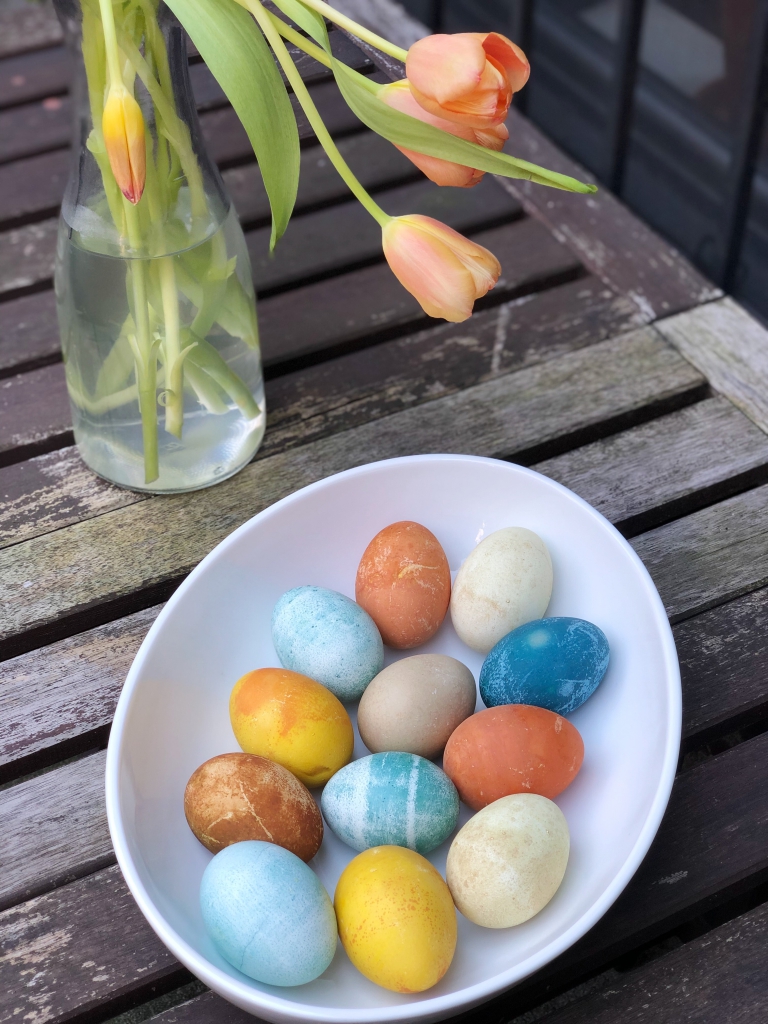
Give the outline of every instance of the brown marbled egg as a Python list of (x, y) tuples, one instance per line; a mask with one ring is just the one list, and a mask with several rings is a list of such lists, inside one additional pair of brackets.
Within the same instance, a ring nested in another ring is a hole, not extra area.
[(386, 645), (400, 649), (410, 649), (426, 642), (437, 632), (445, 617), (450, 599), (451, 583), (449, 564), (439, 541), (427, 528), (415, 522), (403, 521), (389, 525), (376, 535), (365, 550), (358, 567), (355, 590), (357, 602), (374, 620)]
[(305, 861), (310, 861), (322, 844), (323, 826), (320, 810), (304, 784), (285, 768), (261, 756), (244, 753), (228, 753), (211, 758), (198, 768), (189, 779), (184, 796), (184, 811), (189, 826), (199, 841), (214, 854), (232, 844), (246, 840), (259, 840), (273, 843), (289, 850)]
[(568, 720), (546, 709), (529, 705), (513, 704), (485, 709), (464, 720), (451, 735), (445, 747), (443, 769), (456, 787), (462, 800), (476, 811), (503, 797), (518, 793), (534, 793), (552, 800), (570, 784), (580, 769), (584, 754), (584, 745), (580, 733)]

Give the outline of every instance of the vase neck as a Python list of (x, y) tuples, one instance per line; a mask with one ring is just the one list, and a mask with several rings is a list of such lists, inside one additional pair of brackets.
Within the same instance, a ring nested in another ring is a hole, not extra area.
[[(186, 34), (162, 0), (140, 0), (132, 4), (115, 3), (105, 9), (105, 0), (53, 0), (75, 63), (74, 88), (74, 133), (70, 176), (62, 206), (62, 216), (73, 242), (83, 248), (108, 255), (150, 258), (186, 250), (214, 234), (225, 220), (230, 204), (221, 177), (206, 151), (190, 85)], [(134, 119), (140, 130), (133, 154), (139, 146), (145, 167), (138, 202), (132, 202), (137, 190), (123, 193), (113, 171), (115, 146), (104, 141), (104, 107), (110, 95), (124, 88), (138, 105), (141, 114)], [(107, 17), (115, 27), (105, 32), (103, 17)]]

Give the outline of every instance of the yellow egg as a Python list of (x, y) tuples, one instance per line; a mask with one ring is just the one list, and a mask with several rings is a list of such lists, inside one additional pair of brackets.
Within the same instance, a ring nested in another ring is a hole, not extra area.
[(320, 786), (351, 759), (354, 740), (353, 728), (349, 716), (340, 701), (325, 687), (308, 677), (286, 669), (264, 668), (247, 673), (235, 684), (230, 697), (230, 718), (236, 739), (245, 752), (267, 758), (285, 767), (308, 787)]
[(449, 889), (441, 876), (427, 859), (410, 850), (395, 846), (382, 846), (363, 851), (348, 864), (338, 881), (334, 902), (341, 941), (351, 961), (363, 975), (384, 988), (400, 993), (415, 993), (429, 989), (441, 979), (451, 965), (457, 941), (456, 913)]

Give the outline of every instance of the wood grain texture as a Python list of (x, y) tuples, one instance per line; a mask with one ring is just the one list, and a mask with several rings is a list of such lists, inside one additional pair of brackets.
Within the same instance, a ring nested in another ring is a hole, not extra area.
[[(489, 378), (595, 343), (634, 324), (633, 307), (590, 279), (552, 289), (474, 315), (468, 323), (441, 325), (267, 381), (268, 430), (258, 459), (436, 398)], [(108, 485), (87, 470), (72, 447), (0, 468), (0, 548), (137, 501), (142, 496)], [(541, 245), (522, 245), (517, 253), (522, 273), (535, 273), (537, 254), (543, 255)], [(519, 230), (527, 223), (542, 231), (534, 221), (515, 226), (515, 237), (532, 242), (531, 236)], [(59, 431), (69, 428), (68, 408), (64, 403)], [(515, 267), (506, 262), (507, 274), (514, 282)]]
[(56, 218), (24, 226), (0, 234), (0, 296), (5, 293), (27, 288), (40, 282), (52, 280), (58, 225)]
[(16, 368), (29, 368), (37, 363), (61, 357), (56, 319), (55, 298), (52, 290), (41, 294), (34, 294), (0, 304), (0, 369), (5, 377)]
[(64, 149), (20, 160), (0, 166), (0, 228), (5, 229), (31, 221), (55, 216), (60, 206), (69, 171), (70, 153)]
[(130, 993), (136, 1001), (150, 997), (164, 979), (182, 975), (181, 967), (145, 923), (117, 868), (112, 866), (0, 914), (0, 973), (3, 977), (0, 998), (0, 1021), (23, 1019), (26, 1012), (31, 1022), (60, 1020), (91, 1011), (107, 1012), (123, 996)]
[(768, 331), (732, 299), (726, 298), (659, 322), (657, 326), (665, 338), (677, 347), (680, 352), (708, 378), (712, 387), (726, 396), (764, 431), (768, 434)]
[(111, 723), (118, 697), (132, 660), (161, 606), (156, 606), (37, 651), (0, 664), (0, 777), (2, 781), (30, 770), (33, 757), (55, 747), (59, 760), (65, 755), (60, 750), (77, 739), (81, 748), (87, 741), (82, 738), (104, 733)]
[(595, 506), (628, 536), (733, 494), (736, 490), (768, 481), (768, 438), (724, 398), (715, 397), (628, 431), (580, 448), (540, 464), (536, 468), (574, 490)]
[(0, 57), (10, 56), (59, 43), (62, 39), (62, 30), (51, 4), (46, 0), (45, 3), (0, 9)]
[[(61, 619), (88, 612), (144, 589), (180, 578), (221, 539), (256, 512), (298, 487), (344, 469), (378, 459), (420, 452), (460, 452), (505, 457), (569, 435), (583, 438), (605, 420), (628, 416), (649, 405), (672, 400), (701, 387), (701, 376), (651, 331), (643, 330), (476, 386), (256, 463), (212, 490), (141, 502), (0, 551), (0, 570), (6, 582), (2, 598), (2, 633), (6, 654), (14, 653), (10, 642), (29, 630), (42, 629)], [(139, 542), (143, 558), (134, 557)]]
[(4, 837), (0, 859), (0, 910), (76, 878), (81, 877), (114, 861), (107, 823), (104, 799), (104, 773), (106, 752), (99, 752), (18, 784), (0, 792), (0, 832)]
[[(528, 213), (539, 218), (560, 239), (570, 245), (589, 269), (618, 292), (632, 299), (648, 322), (692, 307), (720, 296), (720, 290), (710, 283), (676, 250), (664, 241), (630, 212), (620, 201), (604, 188), (590, 196), (582, 196), (541, 187), (529, 182), (499, 178), (503, 186), (522, 201)], [(587, 181), (593, 180), (590, 174), (564, 153), (528, 120), (512, 107), (507, 123), (512, 143), (508, 146), (513, 155)]]
[(764, 485), (646, 533), (631, 542), (654, 578), (671, 620), (675, 622), (760, 587), (768, 583), (768, 486)]
[[(359, 203), (349, 197), (349, 201), (325, 210), (295, 215), (274, 254), (269, 253), (270, 227), (265, 227), (246, 233), (257, 293), (272, 292), (373, 260), (382, 262), (381, 229)], [(382, 192), (377, 197), (381, 205), (394, 215), (409, 212), (431, 216), (462, 232), (471, 232), (518, 215), (521, 207), (489, 178), (471, 190), (444, 190), (426, 180)], [(0, 233), (0, 294), (52, 281), (56, 251), (58, 220), (52, 219)]]
[(146, 495), (117, 487), (100, 478), (84, 465), (74, 445), (50, 453), (21, 461), (0, 469), (0, 546), (7, 546), (24, 540), (141, 500), (146, 500)]
[[(0, 384), (0, 460), (13, 461), (36, 454), (33, 445), (43, 452), (70, 442), (71, 421), (62, 365), (51, 365), (30, 373), (17, 375)], [(355, 303), (350, 301), (349, 279), (367, 275), (362, 270), (323, 283), (321, 315), (305, 304), (306, 288), (299, 289), (300, 295), (288, 302), (293, 292), (262, 301), (259, 306), (263, 359), (267, 367), (279, 367), (300, 355), (317, 351), (333, 326), (347, 322), (347, 332), (355, 330)], [(569, 250), (552, 239), (535, 221), (526, 220), (477, 234), (477, 240), (494, 248), (504, 263), (504, 272), (496, 291), (495, 299), (545, 287), (548, 283), (578, 275), (580, 269)], [(369, 324), (375, 327), (377, 314), (384, 321), (391, 293), (401, 296), (400, 317), (404, 322), (441, 323), (427, 318), (414, 298), (400, 285), (385, 263), (373, 268), (384, 285), (382, 290), (353, 292)], [(628, 304), (609, 296), (600, 300), (604, 321), (595, 332), (597, 338), (605, 335), (607, 327), (621, 327), (618, 316), (623, 310), (625, 326), (632, 324)], [(568, 293), (575, 302), (566, 312), (570, 325), (584, 316), (591, 297)], [(483, 214), (477, 205), (458, 202), (453, 210), (455, 220)], [(275, 257), (275, 264), (283, 275), (291, 273), (291, 260), (298, 250), (295, 246), (287, 251), (288, 264)], [(503, 333), (512, 337), (526, 326), (525, 314), (520, 323), (509, 323)], [(29, 318), (31, 335), (43, 333), (37, 325), (49, 311), (44, 314)], [(595, 315), (581, 324), (584, 336), (597, 326)], [(510, 361), (501, 349), (496, 361), (499, 366)], [(24, 327), (15, 331), (17, 340), (28, 333)], [(308, 318), (312, 320), (312, 328), (300, 333)], [(322, 245), (321, 237), (316, 237), (314, 252)], [(336, 260), (345, 247), (341, 244), (335, 251)], [(552, 346), (555, 351), (559, 337), (554, 337)], [(461, 334), (466, 337), (467, 325), (463, 324)]]
[[(677, 778), (669, 807), (657, 838), (640, 869), (608, 914), (579, 943), (522, 986), (555, 982), (584, 970), (597, 970), (621, 952), (668, 930), (682, 919), (691, 917), (750, 879), (762, 877), (768, 867), (768, 848), (762, 839), (768, 819), (768, 737), (760, 736), (706, 762)], [(47, 1024), (53, 1024), (99, 1002), (105, 1003), (133, 987), (138, 989), (171, 970), (170, 960), (132, 900), (126, 898), (124, 885), (114, 869), (82, 878), (0, 917), (0, 940), (4, 945), (0, 965), (0, 1021), (32, 1011), (38, 991), (26, 985), (29, 946), (41, 950)], [(476, 1011), (489, 1024), (510, 1020), (521, 987)], [(82, 914), (82, 925), (68, 931), (73, 906)], [(71, 871), (77, 871), (77, 847), (70, 851)], [(63, 931), (68, 942), (56, 942)]]
[(768, 589), (761, 589), (747, 594), (677, 625), (674, 630), (683, 683), (683, 738), (687, 740), (708, 735), (724, 728), (731, 729), (764, 717), (768, 708)]
[[(384, 261), (381, 245), (381, 228), (355, 199), (332, 207), (293, 218), (273, 257), (269, 253), (270, 228), (266, 227), (246, 235), (257, 293), (267, 294), (333, 275), (360, 264)], [(472, 189), (443, 189), (429, 181), (421, 181), (377, 193), (376, 199), (380, 206), (390, 215), (418, 214), (430, 216), (465, 234), (470, 234), (520, 215), (521, 207), (491, 179), (485, 179)]]
[(71, 417), (62, 364), (57, 363), (0, 380), (0, 464), (8, 461), (8, 457), (12, 452), (12, 461), (68, 444), (72, 444)]
[(11, 106), (59, 94), (68, 91), (71, 67), (65, 46), (54, 46), (43, 50), (24, 55), (11, 56), (0, 60), (0, 108)]
[[(768, 997), (768, 974), (765, 970), (765, 951), (768, 938), (768, 906), (764, 905), (735, 919), (647, 965), (623, 976), (613, 977), (603, 990), (546, 1017), (548, 1024), (678, 1024), (684, 1020), (687, 1024), (763, 1024)], [(168, 1011), (154, 1019), (165, 1023), (174, 1011)], [(235, 1019), (226, 1010), (223, 1019)], [(179, 1024), (188, 1019), (179, 1015)]]
[[(278, 358), (300, 360), (321, 351), (338, 354), (351, 348), (440, 323), (426, 315), (414, 297), (404, 289), (383, 262), (372, 266), (342, 274), (330, 280), (300, 287), (262, 302), (259, 313), (266, 364), (276, 363)], [(492, 248), (502, 263), (502, 275), (492, 294), (476, 304), (476, 310), (482, 310), (506, 297), (510, 298), (545, 289), (580, 273), (580, 266), (569, 251), (550, 237), (546, 242), (526, 220), (472, 236), (481, 244)], [(628, 326), (635, 326), (634, 310), (626, 300), (595, 286), (595, 280), (585, 285), (588, 301), (561, 305), (563, 317), (582, 322), (587, 331), (588, 307), (598, 307), (614, 324), (618, 317)], [(507, 335), (526, 328), (524, 316), (520, 324), (511, 323)], [(578, 288), (568, 294), (578, 296)]]

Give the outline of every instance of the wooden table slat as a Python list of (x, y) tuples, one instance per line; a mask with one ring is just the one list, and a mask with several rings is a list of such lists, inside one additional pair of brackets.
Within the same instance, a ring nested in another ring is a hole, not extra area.
[[(118, 614), (134, 610), (120, 604), (140, 591), (178, 580), (227, 533), (268, 504), (304, 484), (352, 466), (379, 459), (418, 452), (468, 452), (506, 458), (569, 437), (581, 443), (609, 420), (628, 425), (648, 405), (660, 412), (665, 404), (685, 404), (702, 389), (702, 377), (648, 328), (635, 333), (513, 373), (313, 443), (292, 452), (257, 461), (233, 478), (208, 491), (141, 502), (0, 551), (0, 571), (6, 579), (0, 636), (6, 655), (21, 652), (13, 645), (41, 641), (40, 629), (62, 628), (65, 620), (112, 606)], [(142, 559), (128, 554), (141, 544)]]
[[(384, 263), (312, 286), (308, 286), (263, 300), (259, 305), (260, 333), (265, 367), (280, 369), (292, 360), (322, 347), (317, 338), (347, 318), (347, 332), (355, 330), (347, 285), (352, 282), (352, 295), (358, 297), (369, 325), (380, 328), (387, 315), (416, 323), (437, 323), (427, 318), (414, 298), (400, 284)], [(71, 442), (71, 419), (62, 365), (49, 365), (0, 381), (0, 464), (17, 461)], [(579, 277), (582, 270), (570, 251), (545, 234), (535, 221), (528, 220), (476, 234), (477, 241), (492, 246), (503, 261), (504, 272), (493, 299), (537, 291), (556, 281)], [(318, 287), (322, 293), (325, 316), (312, 316), (313, 330), (301, 333), (310, 311), (302, 300), (309, 287)], [(629, 305), (609, 298), (600, 303), (612, 326), (616, 326), (617, 315)], [(454, 209), (456, 221), (473, 214), (474, 206), (460, 203)], [(372, 293), (358, 287), (362, 283), (371, 283), (372, 277), (383, 285)], [(39, 319), (30, 318), (31, 333), (42, 333)], [(555, 351), (563, 339), (554, 333), (550, 343)], [(513, 336), (519, 324), (512, 322), (505, 332)], [(380, 365), (387, 360), (378, 354), (368, 357)], [(571, 322), (584, 310), (570, 308)], [(496, 363), (508, 362), (510, 358), (501, 352)], [(605, 329), (589, 340), (599, 340)], [(587, 324), (579, 334), (583, 337), (588, 332)], [(466, 374), (470, 368), (465, 364), (460, 371)], [(26, 333), (22, 326), (16, 335)], [(515, 211), (502, 207), (510, 215)]]
[[(699, 912), (768, 872), (768, 849), (763, 838), (768, 819), (768, 735), (760, 736), (718, 756), (679, 776), (657, 839), (634, 878), (607, 914), (583, 939), (526, 984), (571, 977), (588, 968), (597, 969), (624, 950), (670, 929), (684, 916)], [(155, 972), (164, 977), (173, 969), (171, 959), (149, 928), (135, 904), (124, 898), (124, 884), (114, 868), (81, 879), (0, 915), (0, 938), (5, 950), (0, 962), (0, 1014), (20, 1017), (38, 1004), (33, 1001), (45, 993), (47, 1024), (52, 1024), (129, 990), (146, 986)], [(17, 891), (43, 884), (57, 872), (81, 873), (78, 843), (83, 841), (76, 822), (71, 829), (64, 820), (55, 844), (55, 854), (39, 875), (17, 855), (10, 862), (3, 877), (13, 879)], [(67, 784), (96, 775), (95, 765), (103, 766), (103, 755), (93, 755), (94, 771), (74, 764), (41, 777), (48, 780), (47, 804), (53, 805), (54, 782)], [(45, 974), (33, 990), (27, 984), (25, 950), (31, 947), (48, 949)], [(107, 859), (110, 849), (107, 830), (96, 817), (88, 833), (87, 864), (97, 853)], [(482, 1008), (483, 1019), (508, 1021), (515, 994)], [(74, 907), (80, 908), (83, 920), (77, 929), (67, 929)], [(38, 820), (28, 802), (23, 824), (32, 828)], [(69, 941), (57, 944), (53, 937), (63, 932)], [(7, 794), (0, 792), (0, 821)], [(69, 842), (69, 857), (63, 852)], [(132, 937), (126, 949), (126, 934)]]

